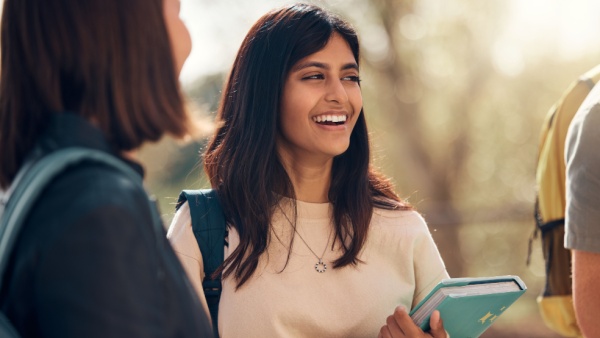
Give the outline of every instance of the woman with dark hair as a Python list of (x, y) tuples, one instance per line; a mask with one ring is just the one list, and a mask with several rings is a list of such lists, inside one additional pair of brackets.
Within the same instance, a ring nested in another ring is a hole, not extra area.
[(157, 140), (165, 134), (183, 138), (192, 131), (184, 106), (177, 77), (191, 49), (190, 35), (179, 17), (179, 0), (4, 0), (1, 28), (0, 123), (0, 189), (8, 189), (24, 163), (69, 148), (93, 150), (131, 169), (132, 177), (112, 167), (88, 161), (72, 165), (46, 186), (24, 223), (9, 260), (0, 291), (0, 308), (22, 337), (199, 337), (211, 335), (210, 323), (161, 227), (153, 225), (154, 208), (140, 183), (144, 169), (134, 160), (136, 151), (144, 142)]
[[(432, 322), (433, 331), (426, 334), (413, 324), (405, 311), (419, 302), (442, 279), (448, 276), (437, 249), (422, 217), (397, 196), (390, 182), (370, 165), (369, 139), (363, 110), (359, 76), (359, 43), (354, 29), (341, 19), (314, 5), (295, 4), (267, 13), (252, 27), (241, 45), (222, 95), (217, 128), (204, 156), (205, 170), (223, 208), (228, 227), (228, 236), (224, 262), (216, 274), (223, 273), (223, 285), (218, 318), (221, 337), (373, 337), (380, 334), (384, 337), (446, 337), (437, 313)], [(167, 234), (201, 298), (205, 302), (201, 284), (204, 277), (202, 258), (192, 230), (189, 204), (182, 204)]]

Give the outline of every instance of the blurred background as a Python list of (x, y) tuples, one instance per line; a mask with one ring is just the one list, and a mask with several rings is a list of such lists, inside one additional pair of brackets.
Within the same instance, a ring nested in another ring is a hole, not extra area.
[[(600, 2), (592, 0), (340, 0), (336, 1), (309, 1), (334, 11), (350, 21), (358, 31), (362, 48), (361, 73), (365, 112), (372, 138), (376, 165), (395, 182), (398, 192), (425, 216), (450, 273), (454, 277), (517, 274), (528, 284), (529, 291), (485, 333), (482, 337), (558, 337), (542, 325), (535, 300), (541, 289), (544, 273), (539, 238), (533, 242), (532, 264), (525, 266), (529, 238), (534, 228), (535, 169), (540, 128), (545, 114), (571, 82), (600, 61)], [(142, 155), (147, 168), (149, 190), (158, 197), (167, 225), (173, 214), (173, 206), (181, 189), (210, 187), (203, 174), (200, 156), (216, 112), (223, 80), (248, 29), (263, 13), (290, 1), (265, 0), (182, 0), (181, 15), (192, 33), (193, 51), (183, 70), (181, 80), (194, 110), (205, 123), (207, 135), (184, 145), (166, 139), (143, 150)]]

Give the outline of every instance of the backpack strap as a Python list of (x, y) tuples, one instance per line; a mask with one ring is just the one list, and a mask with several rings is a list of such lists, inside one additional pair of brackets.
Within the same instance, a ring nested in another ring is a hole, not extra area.
[(192, 229), (199, 246), (202, 256), (205, 276), (203, 282), (203, 288), (209, 310), (212, 320), (215, 336), (218, 336), (218, 308), (222, 289), (221, 278), (221, 274), (212, 279), (214, 273), (224, 261), (224, 247), (226, 244), (226, 224), (224, 214), (218, 199), (217, 192), (212, 189), (203, 189), (201, 190), (183, 190), (180, 195), (177, 205), (177, 210), (186, 200), (189, 206), (192, 224)]
[(24, 222), (34, 204), (47, 185), (51, 181), (67, 168), (85, 161), (92, 161), (102, 163), (118, 170), (124, 174), (130, 179), (138, 184), (142, 184), (142, 177), (126, 164), (113, 156), (104, 152), (81, 147), (71, 147), (55, 151), (45, 156), (31, 158), (24, 163), (3, 200), (0, 212), (0, 290), (2, 286), (3, 275), (17, 237)]

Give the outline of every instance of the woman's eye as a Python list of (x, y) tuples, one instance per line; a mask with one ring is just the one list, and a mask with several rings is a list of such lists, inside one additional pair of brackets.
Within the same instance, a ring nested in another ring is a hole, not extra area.
[(322, 74), (315, 74), (311, 75), (305, 76), (301, 79), (305, 80), (320, 79), (324, 79), (324, 75)]
[(348, 76), (341, 79), (345, 80), (350, 81), (358, 83), (360, 83), (360, 81), (361, 81), (359, 76)]

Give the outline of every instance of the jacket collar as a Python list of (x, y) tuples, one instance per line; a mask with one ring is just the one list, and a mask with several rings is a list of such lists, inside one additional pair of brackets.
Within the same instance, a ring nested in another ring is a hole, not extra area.
[(106, 152), (122, 160), (131, 166), (132, 168), (143, 176), (144, 172), (143, 167), (138, 163), (125, 158), (122, 156), (111, 146), (103, 132), (84, 118), (72, 113), (67, 112), (56, 114), (51, 119), (42, 137), (40, 138), (39, 143), (43, 150), (48, 152), (69, 147), (84, 147)]

